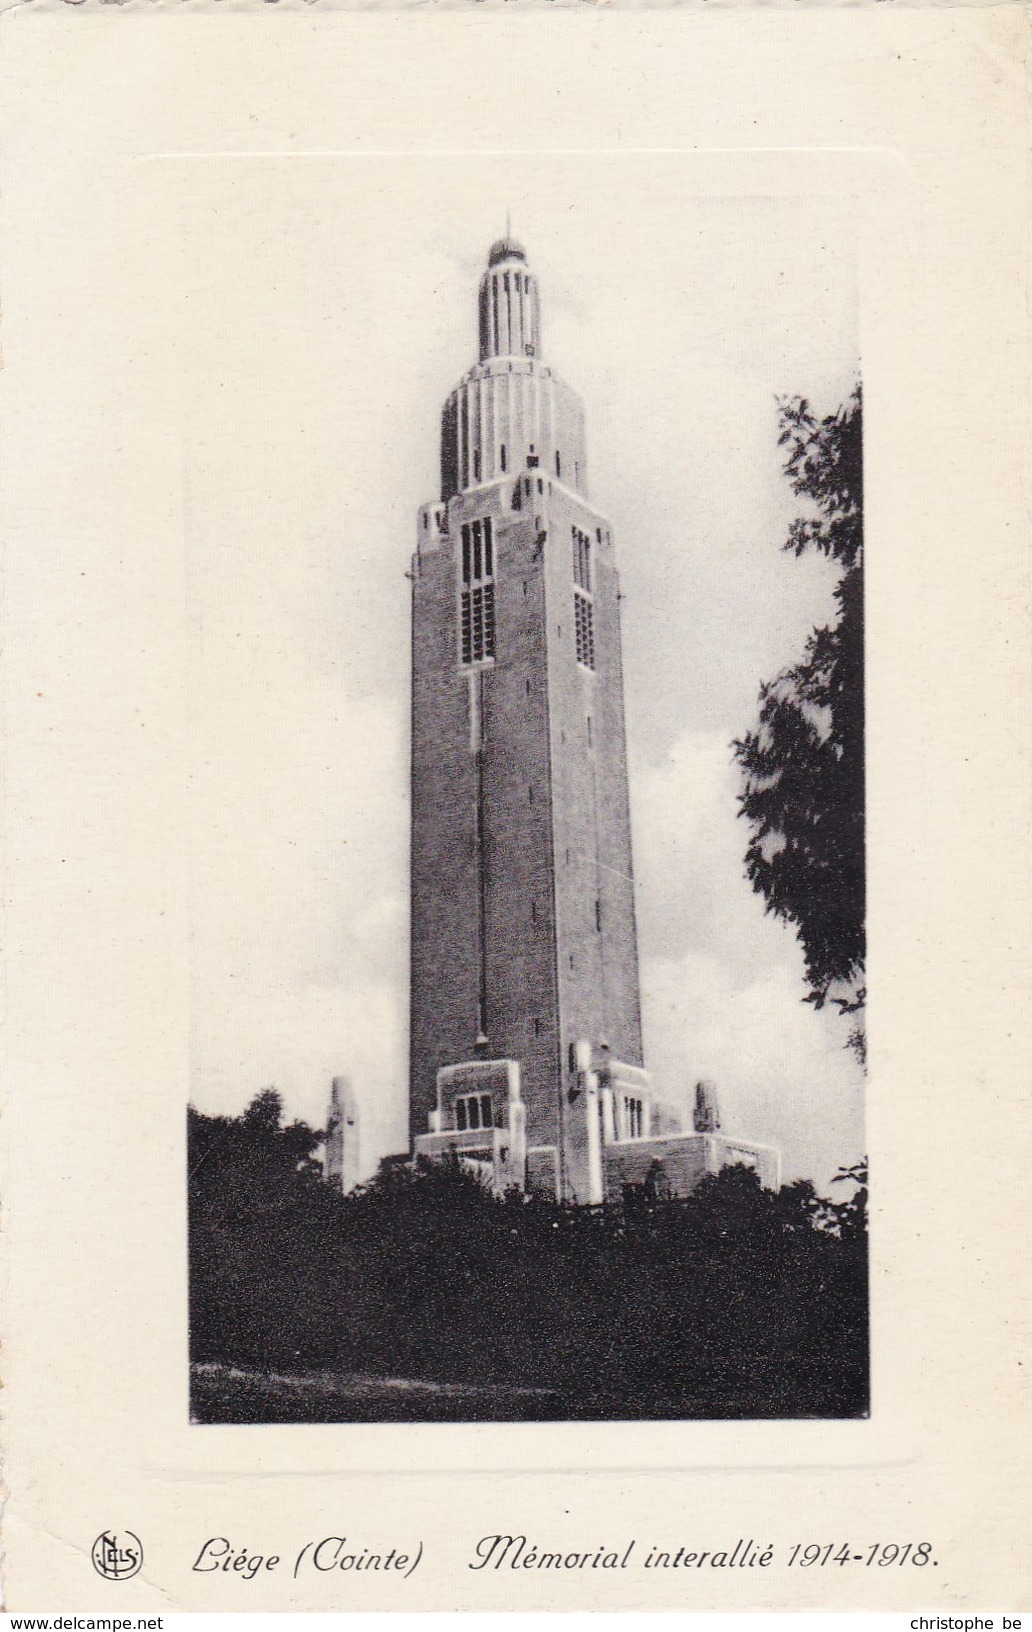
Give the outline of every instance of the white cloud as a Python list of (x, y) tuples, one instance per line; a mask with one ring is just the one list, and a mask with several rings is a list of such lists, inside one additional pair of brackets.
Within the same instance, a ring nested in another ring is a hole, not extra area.
[(201, 1109), (238, 1109), (261, 1087), (275, 1083), (292, 1113), (321, 1125), (332, 1075), (351, 1074), (361, 1094), (366, 1162), (405, 1145), (406, 813), (401, 712), (395, 701), (372, 697), (341, 711), (338, 688), (274, 668), (257, 686), (253, 676), (236, 675), (221, 654), (216, 654), (196, 748), (198, 771), (190, 831), (193, 940), (193, 1100)]

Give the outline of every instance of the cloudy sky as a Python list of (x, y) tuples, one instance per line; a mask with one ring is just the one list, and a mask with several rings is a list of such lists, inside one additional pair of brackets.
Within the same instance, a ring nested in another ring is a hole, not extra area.
[(437, 495), (438, 412), (445, 395), (476, 354), (476, 280), (508, 210), (542, 283), (545, 358), (585, 397), (592, 500), (613, 520), (624, 592), (624, 659), (647, 1063), (670, 1092), (688, 1091), (701, 1074), (716, 1079), (728, 1128), (782, 1146), (786, 1174), (826, 1179), (864, 1151), (861, 1074), (844, 1046), (844, 1023), (803, 1005), (802, 960), (792, 931), (768, 918), (743, 877), (744, 825), (737, 820), (730, 742), (753, 722), (758, 684), (797, 656), (810, 627), (830, 614), (830, 577), (821, 562), (796, 562), (778, 549), (793, 511), (776, 450), (776, 394), (803, 393), (823, 412), (847, 396), (858, 369), (852, 225), (832, 198), (733, 196), (700, 184), (686, 158), (631, 153), (625, 157), (252, 158), (168, 168), (167, 202), (175, 247), (173, 317), (181, 338), (187, 597), (191, 623), (193, 1100), (201, 1109), (238, 1111), (258, 1088), (275, 1083), (292, 1113), (320, 1122), (332, 1074), (349, 1073), (361, 1100), (365, 1167), (405, 1143), (407, 960), (408, 567), (418, 505)]

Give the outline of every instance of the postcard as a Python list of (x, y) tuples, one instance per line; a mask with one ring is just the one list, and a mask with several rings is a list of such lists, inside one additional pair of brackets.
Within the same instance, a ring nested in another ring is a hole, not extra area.
[(4, 1593), (14, 1613), (288, 1610), (994, 1610), (1016, 1627), (1028, 1605), (1027, 1281), (1020, 1227), (1029, 1048), (1027, 15), (1022, 7), (694, 7), (97, 5), (4, 11), (5, 791), (7, 1052)]

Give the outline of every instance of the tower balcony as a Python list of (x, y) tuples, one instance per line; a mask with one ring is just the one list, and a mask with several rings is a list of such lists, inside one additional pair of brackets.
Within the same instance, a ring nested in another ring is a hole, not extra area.
[(476, 1059), (442, 1068), (437, 1074), (437, 1104), (429, 1117), (429, 1132), (415, 1136), (412, 1156), (438, 1162), (451, 1155), (491, 1173), (491, 1187), (500, 1194), (513, 1187), (524, 1188), (526, 1171), (525, 1108), (521, 1100), (519, 1063), (511, 1059)]

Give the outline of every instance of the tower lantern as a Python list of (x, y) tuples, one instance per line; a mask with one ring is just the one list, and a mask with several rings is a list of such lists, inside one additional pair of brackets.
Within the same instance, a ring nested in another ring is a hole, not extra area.
[(487, 266), (480, 283), (479, 303), (481, 363), (492, 357), (534, 357), (540, 353), (540, 302), (537, 279), (528, 267), (526, 251), (516, 240), (508, 236), (493, 243), (489, 253)]

